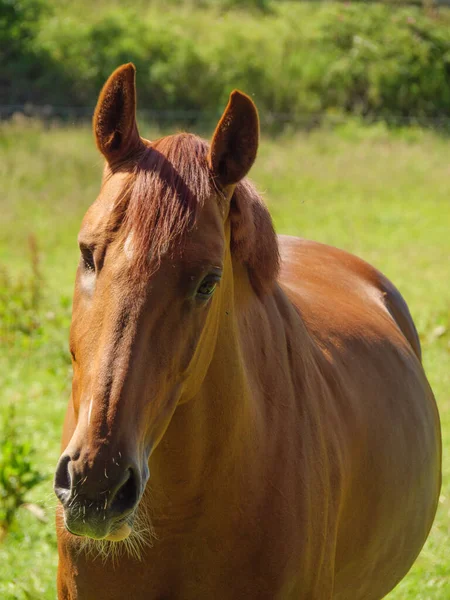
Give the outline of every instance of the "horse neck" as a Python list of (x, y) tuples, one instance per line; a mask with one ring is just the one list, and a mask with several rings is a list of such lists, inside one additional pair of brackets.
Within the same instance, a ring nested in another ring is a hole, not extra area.
[(233, 479), (233, 470), (238, 464), (240, 471), (259, 448), (258, 408), (245, 365), (239, 309), (233, 299), (244, 291), (248, 301), (259, 302), (248, 284), (248, 277), (239, 269), (240, 288), (235, 295), (236, 269), (230, 260), (221, 284), (219, 319), (212, 358), (201, 384), (190, 399), (177, 407), (167, 431), (150, 459), (151, 489), (160, 489), (164, 497), (176, 497), (180, 504), (189, 504), (217, 483), (216, 478), (229, 482)]
[[(286, 310), (292, 318), (300, 318), (278, 286), (262, 303), (253, 291), (245, 268), (241, 265), (232, 265), (232, 288), (222, 289), (221, 314), (213, 356), (201, 385), (194, 397), (177, 408), (167, 431), (151, 458), (150, 465), (152, 488), (161, 492), (162, 506), (168, 497), (175, 500), (172, 504), (172, 511), (181, 517), (186, 515), (186, 511), (196, 510), (201, 498), (213, 494), (215, 499), (237, 497), (250, 487), (258, 488), (259, 468), (263, 470), (270, 444), (275, 442), (273, 432), (267, 431), (268, 423), (280, 418), (280, 412), (275, 404), (268, 402), (264, 390), (275, 384), (274, 397), (278, 401), (279, 390), (290, 389), (286, 384), (289, 373), (289, 360), (286, 348), (286, 336), (280, 311)], [(294, 406), (295, 397), (279, 399)], [(166, 503), (163, 510), (167, 516), (168, 509)]]

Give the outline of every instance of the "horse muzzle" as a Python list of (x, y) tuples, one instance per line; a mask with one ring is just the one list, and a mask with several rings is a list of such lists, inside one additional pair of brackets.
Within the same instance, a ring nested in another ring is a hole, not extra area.
[(116, 463), (108, 468), (99, 469), (97, 464), (88, 468), (88, 463), (73, 459), (68, 455), (63, 455), (58, 462), (54, 482), (54, 490), (64, 509), (64, 523), (67, 530), (74, 535), (114, 541), (119, 541), (128, 537), (131, 531), (135, 510), (141, 498), (145, 485), (139, 469), (130, 462), (123, 467)]

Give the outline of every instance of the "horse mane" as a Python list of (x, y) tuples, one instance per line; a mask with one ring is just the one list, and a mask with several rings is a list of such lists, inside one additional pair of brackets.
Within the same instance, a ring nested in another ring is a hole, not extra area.
[(246, 264), (251, 282), (256, 292), (261, 295), (271, 289), (278, 275), (280, 264), (278, 241), (270, 214), (261, 197), (252, 183), (245, 178), (237, 184), (231, 200), (230, 212), (231, 228), (231, 252), (236, 258)]
[[(116, 206), (114, 213), (124, 223), (123, 232), (124, 236), (132, 235), (135, 267), (138, 273), (153, 271), (158, 268), (162, 256), (168, 252), (176, 252), (177, 242), (195, 225), (198, 213), (210, 197), (224, 202), (224, 196), (219, 193), (207, 161), (209, 146), (207, 142), (193, 134), (181, 133), (162, 138), (147, 146), (140, 155), (127, 183), (126, 192)], [(237, 184), (231, 200), (230, 212), (231, 226), (231, 250), (234, 258), (246, 264), (251, 282), (258, 295), (271, 288), (277, 276), (279, 265), (278, 243), (270, 215), (259, 194), (249, 180), (245, 179)]]

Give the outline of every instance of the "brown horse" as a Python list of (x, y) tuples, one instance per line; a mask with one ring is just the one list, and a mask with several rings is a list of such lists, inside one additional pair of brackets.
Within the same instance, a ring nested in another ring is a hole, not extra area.
[(256, 157), (259, 125), (256, 108), (247, 95), (234, 91), (209, 145), (194, 135), (181, 133), (151, 143), (139, 136), (136, 124), (134, 66), (125, 64), (113, 73), (101, 93), (93, 121), (97, 145), (107, 160), (100, 195), (84, 218), (79, 237), (81, 256), (76, 279), (70, 342), (75, 376), (64, 427), (61, 458), (55, 475), (55, 491), (61, 502), (57, 514), (59, 556), (58, 591), (59, 599), (105, 600), (122, 599), (232, 600), (236, 599), (367, 600), (383, 598), (408, 571), (425, 541), (435, 514), (440, 486), (441, 449), (439, 420), (435, 401), (421, 365), (419, 340), (406, 304), (394, 286), (372, 266), (340, 250), (309, 241), (285, 237), (277, 240), (267, 209), (246, 176)]

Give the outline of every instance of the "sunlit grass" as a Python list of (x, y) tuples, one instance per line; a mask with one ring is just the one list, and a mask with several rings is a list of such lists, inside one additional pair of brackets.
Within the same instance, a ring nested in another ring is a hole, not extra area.
[[(425, 367), (440, 407), (444, 433), (444, 481), (439, 511), (431, 536), (410, 574), (388, 598), (392, 600), (447, 600), (450, 596), (450, 562), (447, 555), (450, 527), (450, 360), (450, 168), (448, 160), (448, 141), (430, 133), (413, 130), (390, 132), (381, 126), (364, 129), (352, 123), (333, 131), (319, 130), (309, 134), (291, 134), (263, 140), (252, 176), (268, 202), (279, 232), (299, 235), (342, 247), (372, 262), (394, 281), (408, 301), (422, 340)], [(24, 509), (20, 509), (16, 524), (0, 548), (0, 599), (54, 599), (56, 558), (51, 478), (59, 453), (59, 436), (70, 384), (70, 363), (67, 350), (67, 340), (73, 279), (78, 256), (76, 237), (81, 217), (99, 189), (102, 162), (96, 152), (89, 128), (43, 128), (39, 123), (6, 124), (0, 131), (0, 179), (3, 183), (0, 198), (0, 263), (13, 278), (26, 277), (30, 270), (28, 235), (33, 232), (38, 242), (43, 281), (39, 331), (31, 336), (21, 335), (0, 354), (0, 407), (13, 402), (23, 425), (22, 431), (37, 449), (36, 459), (48, 480), (30, 493), (29, 501), (48, 506), (48, 523), (42, 523)], [(142, 134), (152, 137), (144, 128)]]

